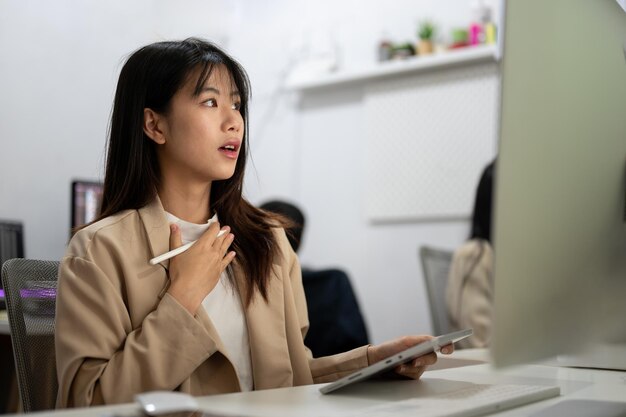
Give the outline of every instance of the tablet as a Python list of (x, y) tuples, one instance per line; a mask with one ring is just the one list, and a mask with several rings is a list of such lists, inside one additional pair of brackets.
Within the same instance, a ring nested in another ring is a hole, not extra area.
[(367, 379), (384, 372), (390, 370), (399, 365), (404, 363), (409, 362), (418, 357), (431, 352), (437, 351), (442, 347), (454, 343), (471, 335), (473, 329), (466, 329), (436, 337), (427, 341), (418, 344), (378, 362), (344, 377), (334, 382), (320, 388), (321, 393), (326, 394), (360, 381)]

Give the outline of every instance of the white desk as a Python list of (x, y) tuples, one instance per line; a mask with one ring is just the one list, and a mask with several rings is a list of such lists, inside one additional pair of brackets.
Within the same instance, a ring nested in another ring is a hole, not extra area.
[[(525, 416), (566, 399), (594, 399), (626, 402), (626, 372), (620, 372), (563, 368), (545, 365), (531, 365), (499, 371), (493, 370), (488, 363), (457, 368), (441, 369), (426, 372), (420, 381), (367, 381), (331, 395), (321, 395), (318, 390), (319, 386), (309, 386), (203, 397), (198, 398), (203, 410), (240, 416), (273, 417), (320, 417), (357, 416), (371, 407), (386, 405), (392, 406), (393, 402), (415, 398), (426, 393), (445, 392), (452, 388), (474, 383), (515, 383), (541, 385), (559, 385), (563, 396), (498, 413), (497, 416)], [(33, 415), (54, 417), (73, 416), (137, 416), (138, 407), (132, 403), (124, 405), (39, 413)], [(468, 356), (462, 352), (455, 353), (456, 359), (477, 359), (486, 355), (480, 351)]]

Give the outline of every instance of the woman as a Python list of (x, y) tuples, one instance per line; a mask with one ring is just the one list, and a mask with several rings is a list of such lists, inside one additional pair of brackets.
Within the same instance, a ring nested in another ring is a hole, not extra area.
[[(119, 78), (112, 115), (101, 214), (96, 221), (74, 234), (60, 267), (56, 323), (56, 349), (59, 386), (57, 407), (84, 406), (132, 401), (134, 394), (152, 390), (178, 390), (198, 395), (291, 386), (334, 380), (430, 337), (426, 336), (405, 337), (376, 346), (365, 346), (336, 356), (314, 359), (303, 343), (308, 321), (298, 261), (287, 240), (280, 219), (253, 207), (241, 196), (247, 149), (247, 108), (250, 82), (241, 66), (214, 45), (196, 38), (179, 42), (159, 42), (139, 49), (126, 61)], [(397, 369), (397, 373), (418, 379), (426, 365), (436, 362), (436, 355), (429, 354)], [(196, 238), (197, 242), (187, 251), (157, 265), (150, 265), (149, 260)], [(220, 222), (206, 223), (215, 214)]]
[(493, 181), (495, 166), (495, 160), (484, 169), (478, 184), (472, 221), (470, 237), (464, 244), (455, 251), (451, 265), (446, 293), (446, 304), (453, 328), (457, 329), (472, 328), (473, 332), (472, 336), (459, 342), (459, 346), (481, 348), (489, 346), (491, 334), (493, 309), (493, 295), (494, 291), (493, 276), (494, 255), (491, 240), (492, 207)]

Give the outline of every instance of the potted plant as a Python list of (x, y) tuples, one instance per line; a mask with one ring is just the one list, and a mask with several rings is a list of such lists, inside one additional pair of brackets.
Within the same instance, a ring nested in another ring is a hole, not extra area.
[(421, 22), (418, 29), (418, 33), (419, 41), (417, 47), (419, 55), (429, 54), (433, 52), (433, 43), (434, 37), (436, 30), (435, 26), (430, 20), (426, 20)]

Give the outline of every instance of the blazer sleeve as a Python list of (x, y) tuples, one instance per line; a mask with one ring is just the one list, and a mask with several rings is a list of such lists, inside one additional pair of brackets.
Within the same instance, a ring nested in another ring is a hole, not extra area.
[(73, 256), (66, 256), (60, 265), (57, 299), (55, 340), (57, 371), (59, 385), (57, 407), (75, 407), (127, 402), (132, 401), (134, 394), (149, 390), (175, 390), (208, 357), (216, 351), (215, 343), (200, 322), (167, 293), (159, 301), (155, 310), (148, 314), (138, 328), (132, 328), (130, 316), (121, 292), (119, 278), (112, 279), (90, 260)]
[(493, 254), (489, 246), (486, 245), (485, 252), (474, 269), (470, 274), (464, 291), (462, 296), (464, 305), (463, 309), (464, 313), (461, 319), (461, 324), (474, 329), (473, 335), (469, 338), (469, 342), (475, 347), (485, 348), (490, 345), (493, 320)]
[[(367, 345), (342, 353), (326, 357), (314, 358), (310, 350), (305, 346), (306, 353), (314, 383), (330, 382), (338, 379), (353, 372), (368, 366), (367, 349), (369, 345)], [(306, 299), (302, 281), (301, 267), (297, 256), (291, 247), (283, 230), (279, 237), (279, 241), (282, 248), (284, 248), (283, 255), (287, 260), (289, 267), (289, 275), (294, 296), (303, 342), (309, 327)]]

